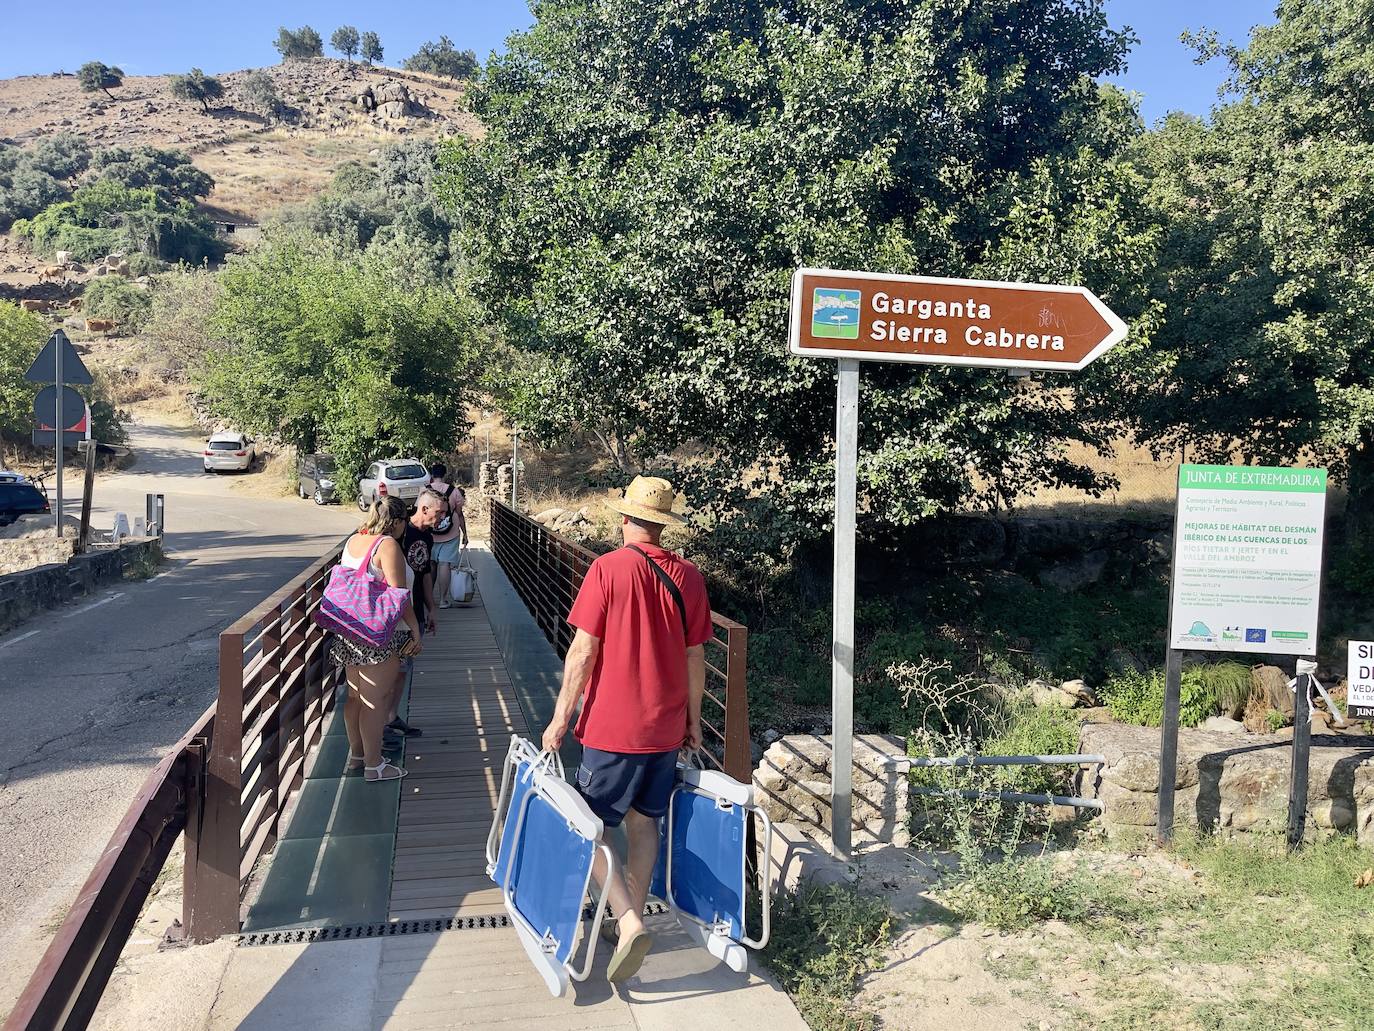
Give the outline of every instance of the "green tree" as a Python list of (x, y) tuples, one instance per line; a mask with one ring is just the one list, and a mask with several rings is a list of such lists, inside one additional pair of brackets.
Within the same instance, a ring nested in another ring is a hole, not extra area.
[(416, 54), (404, 60), (402, 67), (407, 70), (442, 76), (455, 80), (475, 78), (480, 66), (475, 53), (471, 50), (459, 51), (447, 36), (442, 36), (438, 42), (427, 42), (420, 47)]
[(284, 60), (293, 59), (309, 59), (323, 56), (323, 42), (319, 34), (308, 25), (292, 31), (280, 26), (278, 37), (274, 45)]
[(369, 65), (375, 62), (380, 63), (383, 59), (383, 49), (378, 33), (371, 31), (366, 31), (362, 33), (360, 44), (362, 59)]
[(381, 451), (427, 454), (449, 450), (467, 428), (466, 414), (479, 373), (479, 334), (475, 306), (450, 288), (410, 288), (336, 245), (296, 233), (276, 233), (246, 257), (232, 259), (222, 274), (210, 330), (223, 342), (205, 353), (200, 383), (215, 412), (253, 432), (276, 434), (303, 450), (327, 446), (339, 461), (341, 483), (347, 493), (364, 465)]
[(0, 436), (12, 440), (24, 440), (31, 428), (35, 385), (24, 380), (24, 374), (35, 358), (47, 335), (47, 327), (39, 316), (21, 310), (17, 304), (0, 299)]
[(359, 52), (360, 40), (358, 30), (351, 26), (343, 26), (335, 30), (331, 37), (331, 46), (338, 52), (343, 54), (351, 64), (353, 55)]
[(109, 89), (120, 87), (123, 82), (123, 71), (117, 67), (108, 66), (96, 60), (82, 65), (78, 72), (78, 79), (81, 89), (88, 92), (102, 91), (113, 100), (115, 99)]
[(170, 91), (173, 97), (183, 100), (200, 102), (206, 114), (210, 112), (209, 101), (221, 98), (225, 90), (217, 78), (207, 76), (198, 68), (193, 68), (188, 74), (171, 76)]
[[(439, 190), (453, 210), (471, 283), (523, 357), (502, 377), (505, 403), (521, 424), (547, 436), (578, 428), (596, 435), (623, 470), (639, 469), (683, 448), (705, 459), (678, 473), (694, 479), (695, 505), (791, 536), (819, 530), (828, 520), (833, 474), (834, 365), (786, 354), (789, 276), (799, 266), (1084, 283), (1118, 304), (1151, 244), (1150, 227), (1131, 199), (1139, 186), (1120, 154), (1140, 124), (1130, 101), (1094, 80), (1121, 68), (1131, 37), (1109, 29), (1099, 1), (1005, 0), (973, 9), (941, 0), (896, 4), (817, 0), (804, 4), (703, 2), (689, 6), (550, 0), (537, 6), (538, 23), (492, 59), (471, 97), (487, 132), (483, 140), (448, 142)], [(899, 524), (968, 503), (1001, 504), (1047, 483), (1101, 490), (1107, 480), (1070, 457), (1069, 441), (1101, 449), (1110, 433), (1077, 417), (1073, 380), (1013, 389), (1003, 375), (970, 369), (874, 365), (863, 372), (860, 481), (865, 517)]]
[(89, 178), (93, 182), (109, 181), (131, 189), (152, 188), (169, 201), (206, 198), (214, 186), (214, 178), (195, 167), (188, 155), (181, 151), (145, 146), (130, 147), (115, 146), (96, 152), (93, 158)]
[(277, 91), (275, 82), (269, 73), (262, 69), (254, 69), (247, 74), (240, 85), (240, 94), (249, 109), (267, 117), (279, 117), (285, 112), (285, 106)]
[(84, 138), (71, 133), (61, 133), (42, 139), (26, 154), (27, 164), (30, 168), (69, 183), (74, 183), (77, 177), (89, 167), (92, 154), (90, 146)]
[[(1132, 417), (1140, 438), (1158, 453), (1186, 448), (1189, 459), (1284, 464), (1306, 461), (1328, 464), (1363, 501), (1374, 488), (1374, 265), (1374, 185), (1366, 171), (1374, 165), (1374, 117), (1365, 96), (1374, 67), (1374, 6), (1366, 0), (1281, 0), (1275, 25), (1254, 28), (1246, 46), (1219, 48), (1211, 35), (1195, 38), (1202, 55), (1229, 63), (1228, 92), (1207, 121), (1176, 114), (1138, 142), (1136, 157), (1148, 180), (1148, 204), (1165, 231), (1152, 280), (1153, 331), (1121, 348), (1113, 364), (1120, 378), (1111, 402)], [(1351, 510), (1369, 512), (1370, 505), (1352, 502)]]

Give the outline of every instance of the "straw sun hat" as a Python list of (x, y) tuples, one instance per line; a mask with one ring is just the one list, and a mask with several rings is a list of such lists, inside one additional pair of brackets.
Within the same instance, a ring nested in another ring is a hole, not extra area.
[(605, 503), (610, 509), (625, 516), (665, 525), (682, 523), (683, 519), (671, 511), (677, 496), (668, 480), (657, 477), (636, 476), (625, 490), (623, 498), (614, 491)]

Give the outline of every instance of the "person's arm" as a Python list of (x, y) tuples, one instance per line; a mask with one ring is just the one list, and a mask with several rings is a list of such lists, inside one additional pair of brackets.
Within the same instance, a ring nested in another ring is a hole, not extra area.
[(454, 514), (454, 525), (460, 529), (461, 534), (460, 538), (462, 547), (469, 545), (469, 537), (465, 514), (465, 506), (456, 510)]
[(561, 745), (569, 724), (590, 678), (599, 653), (600, 639), (579, 628), (564, 660), (564, 670), (562, 684), (553, 715), (543, 735), (542, 746), (546, 751), (556, 751)]
[(425, 602), (426, 620), (426, 629), (433, 634), (437, 629), (436, 615), (437, 608), (434, 595), (434, 578), (431, 574), (429, 564), (427, 564), (422, 576), (421, 588)]
[[(378, 548), (378, 563), (388, 584), (395, 588), (404, 588), (406, 584), (406, 561), (399, 544), (392, 538), (386, 538)], [(411, 631), (413, 637), (406, 654), (412, 654), (420, 649), (421, 643), (421, 633), (413, 605), (408, 599), (402, 614), (403, 619)]]
[(704, 645), (697, 645), (687, 648), (688, 687), (689, 691), (685, 747), (690, 750), (699, 750), (702, 745), (701, 712), (705, 681), (705, 660)]

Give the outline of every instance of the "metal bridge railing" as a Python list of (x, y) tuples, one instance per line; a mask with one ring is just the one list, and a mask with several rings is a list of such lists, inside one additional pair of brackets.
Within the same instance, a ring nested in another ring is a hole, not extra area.
[(240, 896), (254, 865), (275, 841), (280, 815), (303, 783), (305, 762), (311, 748), (321, 741), (344, 671), (325, 662), (326, 633), (311, 619), (343, 547), (343, 541), (219, 635), (219, 687), (214, 734), (208, 756), (202, 820), (187, 829), (186, 924), (188, 938), (205, 940), (240, 931)]
[[(586, 572), (598, 554), (557, 534), (493, 497), (491, 501), (491, 547), (496, 558), (543, 633), (561, 657), (565, 656), (575, 632), (566, 620)], [(706, 644), (707, 683), (702, 718), (704, 751), (709, 761), (739, 781), (749, 783), (752, 775), (746, 684), (748, 627), (712, 611), (714, 638)]]

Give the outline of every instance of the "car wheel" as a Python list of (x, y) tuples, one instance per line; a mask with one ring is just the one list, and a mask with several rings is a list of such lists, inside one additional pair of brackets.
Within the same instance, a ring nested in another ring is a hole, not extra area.
[(315, 505), (322, 506), (326, 504), (326, 500), (323, 491), (318, 488), (314, 493), (313, 498)]
[(368, 502), (365, 496), (360, 492), (357, 496), (357, 504), (359, 509), (365, 512), (368, 508)]

